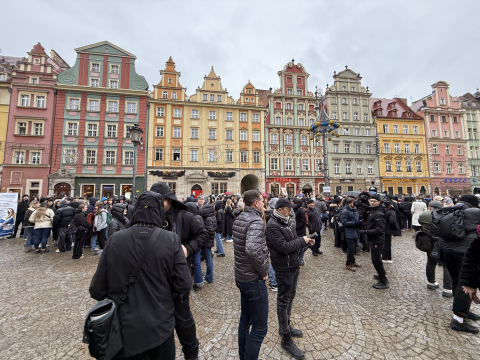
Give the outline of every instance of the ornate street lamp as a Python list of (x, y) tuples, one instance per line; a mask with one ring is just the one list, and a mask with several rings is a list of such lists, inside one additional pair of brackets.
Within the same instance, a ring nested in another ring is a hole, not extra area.
[[(328, 161), (326, 140), (331, 141), (333, 137), (340, 137), (340, 134), (338, 132), (340, 125), (337, 121), (330, 119), (325, 110), (323, 103), (326, 97), (322, 96), (321, 89), (316, 88), (315, 95), (316, 101), (315, 110), (317, 111), (317, 115), (316, 122), (312, 125), (307, 128), (311, 131), (312, 135), (310, 136), (310, 140), (314, 140), (318, 143), (322, 137), (323, 139), (324, 163), (323, 173), (324, 172), (325, 183), (325, 187), (329, 187)], [(331, 191), (326, 192), (330, 193)]]
[(134, 124), (134, 125), (130, 130), (130, 138), (134, 146), (134, 162), (133, 169), (132, 190), (132, 204), (136, 203), (135, 202), (135, 194), (136, 194), (135, 190), (136, 184), (135, 180), (136, 180), (137, 158), (138, 146), (140, 143), (142, 138), (143, 130), (137, 125), (139, 124)]

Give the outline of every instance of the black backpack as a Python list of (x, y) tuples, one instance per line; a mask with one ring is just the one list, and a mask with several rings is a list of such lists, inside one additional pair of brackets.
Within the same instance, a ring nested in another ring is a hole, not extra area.
[(462, 208), (448, 207), (432, 211), (432, 215), (433, 219), (431, 225), (431, 235), (441, 237), (446, 240), (461, 240), (465, 237), (466, 233), (464, 223), (464, 209)]
[(419, 231), (414, 235), (415, 241), (415, 246), (421, 251), (429, 253), (433, 250), (433, 246), (435, 242), (429, 234), (423, 231)]
[(75, 234), (78, 230), (77, 225), (76, 227), (75, 219), (72, 219), (67, 229), (67, 233), (71, 235)]

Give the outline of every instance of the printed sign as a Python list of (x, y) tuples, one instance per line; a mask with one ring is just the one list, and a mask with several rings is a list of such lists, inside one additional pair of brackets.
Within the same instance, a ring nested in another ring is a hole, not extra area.
[(18, 193), (0, 193), (0, 238), (11, 236), (13, 232), (15, 224), (15, 220), (17, 209)]
[(324, 186), (323, 188), (323, 192), (330, 192), (331, 190), (330, 186)]

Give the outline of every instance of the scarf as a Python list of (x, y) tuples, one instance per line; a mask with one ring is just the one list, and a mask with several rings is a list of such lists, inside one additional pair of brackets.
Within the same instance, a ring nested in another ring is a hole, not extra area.
[(272, 215), (273, 217), (282, 222), (286, 224), (289, 224), (290, 220), (290, 217), (286, 217), (284, 216), (275, 209)]

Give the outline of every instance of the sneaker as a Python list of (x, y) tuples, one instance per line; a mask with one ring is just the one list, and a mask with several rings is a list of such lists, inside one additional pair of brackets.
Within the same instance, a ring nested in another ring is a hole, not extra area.
[(214, 253), (218, 253), (218, 250), (215, 250)]
[(81, 259), (85, 258), (84, 257), (83, 253), (80, 258)]
[(383, 264), (384, 263), (390, 264), (394, 262), (391, 260), (382, 260)]
[(61, 251), (59, 248), (58, 250), (57, 248), (56, 253), (64, 252), (65, 251)]
[(103, 252), (103, 250), (100, 250), (96, 252), (95, 251), (94, 255), (101, 255)]
[(448, 298), (452, 298), (453, 296), (453, 291), (450, 289), (443, 289), (442, 294), (442, 296)]
[(353, 266), (357, 268), (361, 268), (362, 266), (358, 264), (356, 262), (350, 265)]
[(35, 249), (33, 249), (30, 247), (26, 248), (23, 250), (26, 252), (30, 252), (34, 250)]
[(470, 324), (464, 320), (462, 324), (456, 320), (452, 318), (450, 325), (450, 328), (456, 331), (461, 331), (476, 334), (480, 331), (478, 328)]
[(434, 290), (439, 287), (439, 284), (436, 282), (432, 283), (427, 281), (427, 289), (432, 290)]
[(379, 281), (379, 282), (373, 285), (372, 287), (374, 287), (376, 289), (389, 289), (389, 284), (385, 282), (381, 281)]
[(305, 263), (304, 259), (301, 259), (300, 262), (301, 263), (298, 265), (303, 266), (305, 265)]
[(36, 254), (40, 254), (43, 252), (39, 249), (37, 249), (37, 251), (36, 249), (34, 253)]
[(480, 320), (480, 316), (476, 314), (471, 311), (468, 311), (467, 316), (467, 318), (471, 320), (476, 321)]
[(295, 359), (301, 360), (304, 359), (304, 352), (300, 350), (292, 340), (288, 341), (290, 342), (285, 342), (283, 336), (282, 338), (281, 345), (284, 350), (291, 356)]
[(233, 241), (233, 239), (230, 239), (225, 241), (228, 243), (232, 243)]
[(352, 265), (347, 265), (344, 267), (348, 270), (353, 271), (351, 272), (356, 272), (356, 268)]
[(193, 284), (192, 289), (193, 287), (194, 291), (198, 291), (199, 290), (204, 286), (204, 282), (197, 284)]
[(269, 283), (269, 289), (275, 292), (279, 291), (278, 290), (278, 286), (276, 285), (272, 285), (274, 284)]
[(220, 257), (225, 257), (225, 254), (218, 254), (215, 256)]

